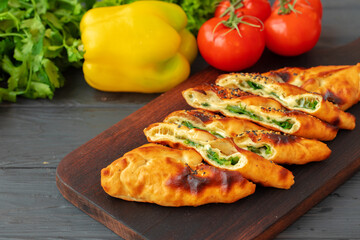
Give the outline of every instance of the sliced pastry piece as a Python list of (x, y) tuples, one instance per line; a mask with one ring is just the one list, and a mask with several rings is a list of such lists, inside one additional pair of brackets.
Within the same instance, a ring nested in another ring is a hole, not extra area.
[(359, 64), (348, 66), (319, 66), (306, 69), (293, 67), (288, 67), (264, 73), (263, 75), (270, 76), (279, 81), (283, 81), (302, 88), (308, 91), (319, 93), (327, 100), (339, 106), (340, 109), (345, 110), (349, 108), (360, 100), (360, 62)]
[(234, 143), (239, 147), (253, 152), (267, 159), (279, 164), (305, 164), (310, 162), (321, 161), (326, 159), (330, 156), (331, 152), (327, 145), (317, 140), (304, 138), (292, 135), (282, 134), (278, 132), (259, 130), (254, 130), (252, 131), (247, 131), (233, 138)]
[(155, 123), (143, 130), (149, 142), (154, 142), (168, 145), (175, 148), (190, 148), (196, 150), (203, 158), (207, 163), (218, 168), (240, 172), (247, 179), (265, 186), (288, 189), (294, 182), (292, 173), (288, 170), (276, 164), (271, 162), (252, 152), (243, 149), (237, 148), (233, 141), (229, 138), (218, 139), (208, 132), (194, 128), (190, 129), (184, 126), (171, 123)]
[(174, 123), (179, 125), (183, 125), (189, 128), (195, 128), (204, 130), (209, 132), (218, 138), (222, 138), (236, 136), (241, 133), (250, 130), (265, 130), (265, 128), (259, 126), (247, 120), (230, 117), (224, 117), (214, 113), (203, 110), (196, 109), (192, 110), (182, 110), (176, 111), (168, 115), (163, 121), (166, 122)]
[(164, 206), (197, 206), (209, 203), (229, 203), (234, 202), (255, 192), (255, 185), (247, 180), (238, 172), (221, 169), (202, 163), (202, 158), (195, 150), (179, 150), (156, 144), (146, 144), (127, 153), (122, 157), (116, 160), (108, 166), (101, 170), (101, 184), (105, 192), (111, 196), (129, 201), (148, 202)]
[(347, 129), (351, 130), (355, 128), (355, 117), (351, 114), (341, 110), (331, 102), (325, 100), (320, 94), (309, 92), (299, 87), (286, 83), (281, 83), (276, 81), (270, 77), (263, 76), (259, 74), (243, 73), (234, 73), (230, 74), (223, 74), (216, 80), (216, 84), (223, 87), (232, 88), (238, 88), (244, 91), (254, 94), (274, 99), (281, 103), (285, 107), (289, 109), (302, 111), (338, 127), (343, 129)]
[(238, 89), (231, 89), (213, 85), (204, 85), (197, 87), (188, 89), (182, 92), (183, 96), (189, 105), (193, 107), (215, 112), (221, 112), (224, 116), (233, 117), (250, 120), (270, 129), (283, 132), (288, 134), (327, 141), (335, 138), (338, 130), (338, 128), (320, 120), (312, 116), (302, 112), (294, 110), (285, 110), (280, 103), (274, 100), (244, 92)]

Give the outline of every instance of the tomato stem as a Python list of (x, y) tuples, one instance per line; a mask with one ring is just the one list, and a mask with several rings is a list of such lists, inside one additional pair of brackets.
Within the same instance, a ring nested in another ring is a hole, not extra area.
[[(237, 28), (238, 24), (240, 24), (240, 23), (249, 25), (249, 26), (261, 28), (263, 25), (262, 21), (258, 18), (254, 16), (246, 15), (245, 15), (238, 17), (234, 11), (232, 11), (231, 10), (229, 19), (227, 21), (223, 21), (223, 23), (226, 27), (233, 28)], [(260, 25), (255, 24), (245, 21), (244, 18), (253, 18), (259, 21)]]
[(234, 11), (238, 9), (243, 7), (244, 6), (243, 1), (244, 0), (239, 0), (233, 1), (234, 0), (230, 1), (228, 2), (230, 2), (230, 6), (219, 16), (222, 17), (226, 16), (229, 12)]
[(295, 5), (297, 1), (298, 0), (279, 0), (280, 7), (278, 13), (279, 15), (283, 15), (290, 14), (292, 12), (296, 13), (300, 13), (301, 15), (301, 12), (295, 9)]
[[(234, 10), (232, 10), (228, 19), (220, 22), (214, 27), (213, 32), (213, 36), (218, 26), (222, 24), (229, 29), (225, 34), (225, 35), (235, 29), (241, 38), (242, 36), (240, 30), (238, 26), (240, 24), (245, 24), (253, 27), (260, 28), (261, 32), (264, 28), (264, 25), (262, 21), (258, 18), (254, 16), (246, 15), (241, 16), (237, 16)], [(244, 18), (251, 18), (256, 19), (259, 23), (260, 25), (255, 24), (250, 22), (245, 21)]]

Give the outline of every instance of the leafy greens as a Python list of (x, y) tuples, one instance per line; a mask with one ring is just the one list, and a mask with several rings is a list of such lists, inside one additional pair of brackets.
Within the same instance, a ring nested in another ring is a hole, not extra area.
[(16, 97), (20, 95), (28, 98), (47, 98), (52, 99), (56, 88), (63, 86), (64, 79), (60, 71), (69, 66), (81, 66), (81, 60), (83, 56), (81, 45), (79, 26), (80, 21), (85, 9), (78, 0), (0, 0), (0, 102), (4, 100), (15, 102)]

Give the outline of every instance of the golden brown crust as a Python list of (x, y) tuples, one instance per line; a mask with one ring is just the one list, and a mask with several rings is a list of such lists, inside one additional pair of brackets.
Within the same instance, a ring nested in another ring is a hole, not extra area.
[[(307, 69), (307, 68), (301, 67), (286, 67), (275, 70), (272, 70), (261, 75), (270, 76), (274, 79), (279, 82), (294, 82), (298, 75), (303, 74), (303, 72), (307, 70)], [(331, 72), (343, 69), (350, 67), (350, 65), (331, 65), (327, 66), (320, 66), (309, 68), (308, 69), (309, 71), (310, 70), (314, 76), (322, 72), (324, 76), (331, 74)]]
[[(198, 92), (199, 94), (206, 95), (210, 93), (216, 95), (219, 99), (224, 100), (229, 100), (240, 101), (249, 105), (255, 105), (265, 107), (270, 107), (285, 110), (280, 103), (274, 100), (265, 98), (242, 91), (238, 89), (230, 89), (215, 85), (211, 84), (206, 84), (198, 86), (183, 91), (183, 95), (187, 101), (187, 96), (184, 96), (184, 93), (190, 90), (193, 92)], [(203, 106), (198, 109), (207, 110), (209, 109), (202, 105)]]
[(212, 112), (207, 111), (198, 109), (194, 109), (190, 110), (181, 110), (176, 112), (184, 112), (185, 115), (190, 115), (194, 117), (199, 119), (200, 120), (204, 123), (210, 122), (215, 120), (222, 119), (225, 117), (220, 115)]
[(266, 130), (266, 128), (260, 126), (250, 121), (242, 119), (239, 119), (231, 117), (226, 117), (215, 122), (221, 124), (221, 126), (227, 133), (229, 137), (232, 137), (237, 135), (243, 132), (251, 130)]
[[(291, 110), (285, 110), (280, 103), (274, 100), (250, 94), (242, 94), (240, 90), (232, 90), (217, 86), (202, 85), (195, 88), (191, 88), (182, 92), (183, 96), (189, 105), (193, 107), (215, 112), (221, 112), (224, 116), (233, 117), (250, 120), (272, 130), (279, 131), (289, 134), (300, 136), (307, 138), (314, 138), (320, 140), (328, 141), (335, 138), (338, 130), (339, 129), (312, 116), (299, 111)], [(232, 112), (228, 109), (228, 106), (240, 106), (248, 112), (251, 112), (248, 114), (239, 114)], [(282, 127), (276, 122), (284, 122), (285, 125), (288, 118), (293, 127), (287, 128)], [(205, 106), (204, 102), (208, 103)]]
[[(334, 126), (320, 120), (310, 115), (308, 115), (299, 111), (291, 110), (293, 111), (278, 111), (275, 109), (269, 109), (261, 108), (262, 112), (266, 114), (271, 112), (271, 113), (280, 117), (284, 115), (288, 117), (294, 118), (299, 121), (301, 125), (299, 129), (295, 132), (291, 133), (293, 135), (313, 139), (317, 139), (323, 141), (329, 141), (333, 140), (336, 136), (338, 131), (338, 128)], [(281, 129), (270, 128), (275, 131), (279, 131)]]
[[(294, 177), (291, 171), (272, 162), (267, 160), (260, 156), (252, 152), (245, 150), (237, 148), (237, 150), (243, 154), (249, 161), (247, 165), (241, 171), (244, 177), (248, 179), (253, 179), (253, 181), (259, 183), (264, 186), (280, 188), (285, 189), (289, 189), (294, 183)], [(224, 141), (222, 138), (216, 141)]]
[(312, 115), (321, 119), (333, 125), (343, 129), (352, 130), (355, 128), (356, 124), (356, 120), (355, 116), (347, 112), (343, 111), (332, 103), (323, 99), (321, 103), (321, 107), (313, 114)]
[[(312, 93), (302, 88), (286, 83), (278, 82), (270, 76), (260, 75), (262, 74), (244, 73), (232, 73), (220, 75), (217, 79), (216, 82), (217, 85), (228, 88), (238, 88), (244, 91), (247, 91), (254, 94), (274, 99), (280, 103), (285, 107), (292, 110), (298, 110), (307, 113), (340, 128), (351, 130), (355, 128), (355, 117), (351, 114), (341, 110), (331, 102), (327, 101), (318, 93)], [(311, 108), (305, 107), (300, 105), (300, 100), (304, 102), (310, 99), (317, 104)], [(260, 87), (256, 90), (247, 83), (250, 82), (256, 83)]]
[(350, 66), (319, 66), (306, 69), (300, 68), (284, 68), (264, 73), (264, 75), (273, 77), (278, 80), (281, 79), (289, 83), (297, 86), (311, 92), (316, 92), (322, 95), (325, 99), (338, 105), (340, 109), (345, 110), (349, 108), (360, 100), (360, 63)]
[[(155, 123), (143, 130), (149, 142), (161, 143), (176, 148), (182, 148), (180, 149), (190, 148), (196, 150), (203, 158), (207, 163), (218, 168), (236, 171), (240, 172), (244, 177), (254, 182), (262, 184), (264, 186), (268, 186), (287, 189), (291, 187), (294, 182), (292, 173), (288, 170), (265, 159), (254, 153), (237, 147), (230, 138), (218, 139), (205, 131), (197, 129), (189, 129), (185, 127), (170, 123)], [(219, 159), (228, 159), (232, 157), (237, 157), (238, 161), (234, 164), (226, 161), (219, 161)], [(214, 160), (211, 156), (214, 152), (217, 156), (218, 160)]]
[(233, 138), (235, 143), (240, 147), (245, 149), (250, 148), (247, 146), (258, 147), (268, 145), (271, 149), (271, 153), (265, 158), (279, 164), (305, 164), (310, 162), (321, 161), (326, 159), (330, 156), (331, 152), (327, 145), (319, 141), (312, 139), (308, 139), (300, 137), (290, 135), (282, 134), (278, 132), (268, 131), (264, 131), (260, 130), (256, 131), (254, 130), (245, 132)]
[(178, 150), (155, 144), (146, 144), (127, 153), (122, 157), (112, 163), (101, 171), (101, 184), (106, 193), (114, 197), (130, 201), (148, 202), (166, 206), (197, 206), (209, 203), (229, 203), (234, 202), (255, 192), (255, 184), (248, 181), (238, 172), (220, 169), (201, 163), (201, 158), (194, 150)]
[(177, 123), (180, 124), (182, 120), (183, 121), (187, 120), (198, 125), (205, 126), (206, 124), (211, 122), (215, 120), (223, 119), (224, 117), (218, 114), (209, 111), (198, 109), (195, 109), (191, 110), (181, 110), (175, 111), (166, 116), (165, 119), (162, 121), (167, 122)]

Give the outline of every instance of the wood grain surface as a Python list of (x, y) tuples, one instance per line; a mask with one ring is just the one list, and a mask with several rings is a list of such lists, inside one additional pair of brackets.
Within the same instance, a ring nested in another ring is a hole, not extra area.
[[(129, 202), (109, 197), (100, 187), (100, 170), (125, 153), (147, 142), (142, 131), (151, 123), (162, 121), (164, 117), (175, 110), (186, 109), (190, 108), (181, 96), (182, 90), (204, 83), (212, 83), (221, 72), (210, 67), (190, 77), (186, 82), (163, 94), (66, 156), (60, 163), (57, 169), (57, 184), (61, 193), (72, 203), (122, 237), (129, 239), (258, 239), (266, 239), (274, 237), (321, 200), (333, 191), (360, 168), (360, 135), (360, 128), (350, 131), (340, 131), (335, 141), (327, 142), (333, 154), (325, 162), (308, 164), (304, 166), (288, 166), (295, 176), (295, 185), (288, 191), (269, 188), (263, 188), (259, 187), (254, 195), (232, 204), (211, 204), (195, 208), (188, 207), (176, 208), (161, 207), (153, 204), (148, 204)], [(261, 60), (249, 71), (256, 72), (261, 72), (279, 68), (283, 66), (310, 66), (340, 64), (356, 64), (360, 58), (360, 52), (354, 52), (354, 49), (360, 49), (360, 38), (354, 42), (343, 47), (331, 49), (313, 51), (306, 56), (290, 59), (276, 56), (269, 52), (265, 53)], [(356, 116), (360, 116), (360, 106), (358, 105), (349, 110)]]
[[(0, 215), (0, 239), (77, 239), (122, 239), (113, 232), (100, 223), (94, 220), (63, 198), (55, 184), (56, 168), (61, 160), (69, 153), (160, 95), (158, 94), (110, 93), (96, 91), (85, 83), (81, 69), (70, 69), (66, 74), (66, 87), (57, 90), (53, 100), (34, 100), (19, 98), (17, 103), (9, 103), (5, 102), (0, 104)], [(360, 239), (360, 171), (356, 174), (278, 235), (274, 239)], [(345, 45), (359, 37), (360, 19), (360, 0), (354, 0), (340, 1), (336, 0), (323, 0), (323, 10), (322, 31), (320, 39), (314, 50), (318, 50)], [(196, 73), (207, 66), (203, 59), (199, 56), (192, 66), (192, 73)], [(306, 59), (312, 56), (307, 54), (303, 58), (306, 67)], [(352, 51), (359, 52), (359, 48)], [(351, 53), (348, 57), (353, 58)], [(167, 228), (166, 222), (163, 227)]]

